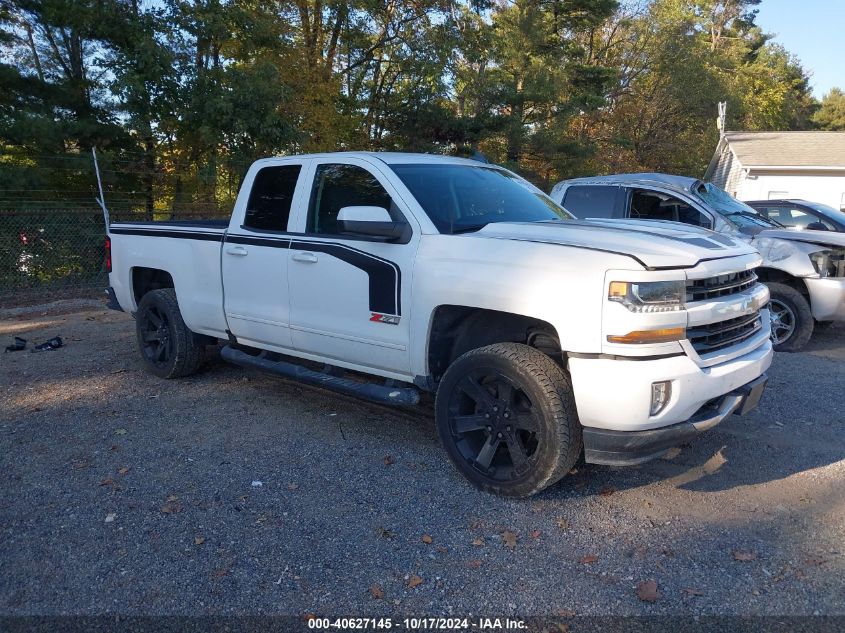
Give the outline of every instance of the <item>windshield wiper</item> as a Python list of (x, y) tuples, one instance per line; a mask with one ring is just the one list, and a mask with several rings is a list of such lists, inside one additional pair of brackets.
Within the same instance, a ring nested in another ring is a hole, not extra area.
[(455, 226), (452, 230), (452, 234), (457, 234), (461, 233), (474, 232), (482, 229), (490, 223), (482, 223), (482, 224), (459, 226)]

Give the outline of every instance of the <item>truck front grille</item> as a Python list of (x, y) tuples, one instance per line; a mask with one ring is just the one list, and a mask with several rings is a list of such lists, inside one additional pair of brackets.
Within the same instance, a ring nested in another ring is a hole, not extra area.
[(757, 277), (753, 270), (747, 270), (687, 282), (687, 302), (700, 301), (723, 297), (739, 293), (750, 288), (757, 283)]
[(702, 355), (740, 344), (753, 336), (762, 329), (761, 313), (757, 312), (721, 322), (708, 324), (688, 330), (687, 334), (691, 344), (698, 354)]

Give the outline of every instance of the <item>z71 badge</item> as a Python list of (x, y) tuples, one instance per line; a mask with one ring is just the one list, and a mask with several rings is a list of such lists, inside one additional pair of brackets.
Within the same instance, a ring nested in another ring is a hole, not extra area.
[(398, 325), (400, 321), (401, 316), (383, 314), (379, 313), (371, 313), (370, 321), (394, 325)]

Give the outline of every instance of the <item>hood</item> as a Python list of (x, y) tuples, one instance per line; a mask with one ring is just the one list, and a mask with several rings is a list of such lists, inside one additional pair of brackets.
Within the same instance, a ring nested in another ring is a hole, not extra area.
[(478, 237), (519, 240), (590, 248), (632, 256), (649, 268), (668, 268), (693, 267), (700, 261), (738, 256), (757, 253), (755, 249), (744, 241), (705, 229), (673, 222), (636, 220), (586, 220), (516, 223), (506, 222), (489, 224), (471, 235)]
[(785, 240), (816, 244), (822, 247), (845, 247), (845, 233), (830, 231), (804, 230), (770, 229), (761, 232), (755, 235), (755, 239), (764, 238), (782, 239)]

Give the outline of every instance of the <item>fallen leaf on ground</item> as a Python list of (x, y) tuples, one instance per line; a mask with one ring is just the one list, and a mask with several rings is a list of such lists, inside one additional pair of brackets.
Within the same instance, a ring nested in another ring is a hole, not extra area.
[(194, 540), (195, 545), (201, 545), (205, 542), (205, 538), (201, 536), (196, 536)]
[(657, 589), (657, 583), (653, 580), (647, 580), (649, 581), (644, 581), (639, 584), (636, 590), (636, 594), (640, 600), (648, 602), (654, 602), (663, 596), (661, 594)]
[(530, 537), (533, 539), (539, 539), (542, 533), (540, 530), (534, 530), (530, 532)]
[(683, 588), (682, 591), (690, 595), (697, 596), (701, 596), (705, 595), (704, 592), (698, 589), (692, 588)]
[(386, 455), (383, 459), (383, 463), (386, 465), (391, 465), (395, 463), (395, 462), (394, 458), (390, 455)]
[(516, 547), (518, 540), (518, 535), (510, 530), (506, 530), (506, 531), (502, 533), (502, 540), (505, 546), (512, 550)]
[(477, 569), (481, 567), (482, 565), (482, 561), (478, 559), (475, 559), (468, 561), (467, 566), (468, 567), (472, 569)]
[(736, 550), (732, 550), (733, 558), (738, 561), (742, 561), (745, 562), (755, 560), (757, 556), (756, 552), (750, 551)]
[(448, 553), (448, 549), (446, 547), (440, 546), (435, 546), (435, 550), (438, 552), (443, 554)]
[(477, 546), (484, 546), (485, 542), (483, 538), (475, 538), (471, 543), (472, 545)]
[(173, 514), (178, 513), (181, 509), (181, 505), (173, 501), (169, 501), (163, 505), (160, 509), (161, 512), (167, 514)]
[(114, 513), (108, 513), (105, 518), (105, 522), (108, 523), (113, 522), (116, 518), (117, 515)]
[(86, 460), (80, 460), (73, 463), (73, 468), (76, 469), (82, 469), (87, 468), (89, 464)]
[(611, 485), (606, 485), (599, 490), (598, 494), (601, 496), (610, 496), (616, 492), (616, 488)]
[(556, 520), (556, 524), (559, 529), (564, 530), (568, 528), (569, 524), (568, 520), (562, 517), (558, 517)]
[(120, 446), (118, 445), (112, 445), (110, 448), (111, 451), (116, 452), (120, 450)]
[(430, 535), (426, 534), (424, 534), (421, 539), (423, 543), (429, 544), (433, 543), (433, 539)]
[(422, 578), (415, 574), (410, 577), (407, 584), (408, 588), (412, 588), (416, 587), (424, 582)]
[(121, 467), (118, 471), (119, 474), (122, 475), (126, 475), (131, 469), (131, 467)]
[(370, 587), (369, 591), (371, 595), (374, 599), (380, 599), (384, 598), (384, 592), (382, 588), (377, 584), (375, 584)]
[(287, 488), (292, 491), (294, 491), (298, 489), (299, 488), (299, 484), (295, 483), (291, 483), (287, 485)]
[(105, 478), (100, 481), (100, 485), (103, 486), (108, 486), (113, 484), (114, 483), (113, 479), (109, 478)]
[(811, 566), (819, 566), (827, 562), (825, 559), (819, 558), (808, 558), (808, 559), (804, 561), (806, 565)]
[(561, 609), (556, 613), (560, 617), (569, 618), (573, 617), (577, 614), (574, 610), (568, 609)]
[(166, 501), (169, 502), (174, 502), (178, 500), (178, 496), (175, 495), (171, 495), (167, 497)]
[(118, 428), (115, 432), (116, 435), (124, 435), (128, 433), (127, 429), (123, 428)]
[(596, 554), (588, 554), (579, 559), (579, 562), (583, 564), (591, 564), (597, 562), (599, 558)]
[(378, 537), (388, 539), (392, 538), (396, 536), (395, 532), (389, 529), (382, 527), (378, 527), (376, 531)]

